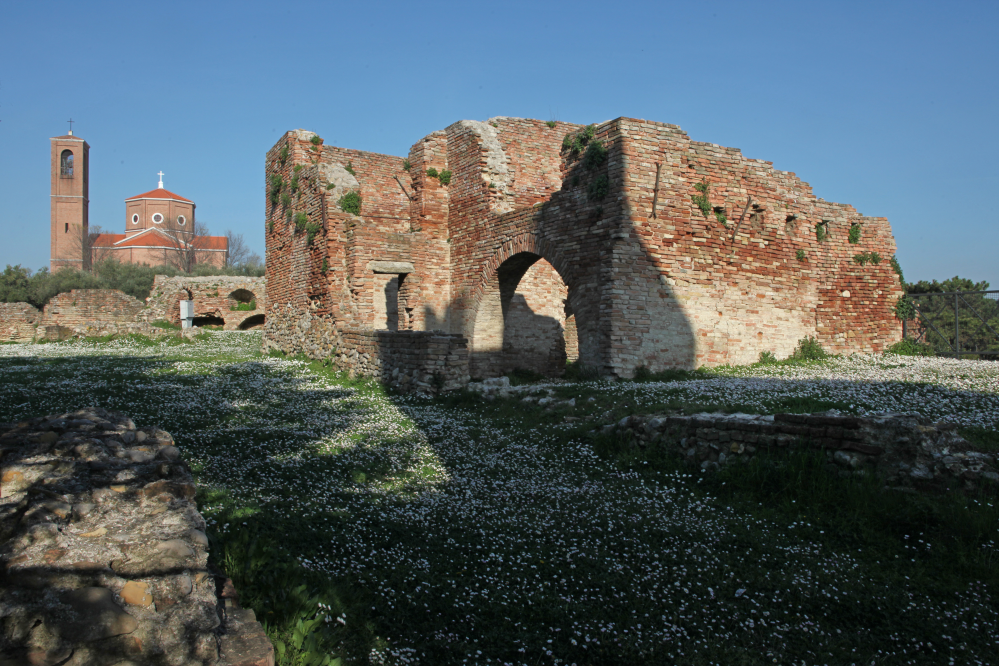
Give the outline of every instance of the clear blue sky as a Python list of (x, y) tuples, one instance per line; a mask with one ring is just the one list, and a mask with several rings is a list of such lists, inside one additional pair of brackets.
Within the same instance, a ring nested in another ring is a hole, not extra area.
[(38, 2), (0, 4), (0, 266), (19, 263), (35, 269), (47, 265), (49, 242), (49, 137), (64, 134), (71, 116), (76, 134), (91, 144), (91, 223), (122, 233), (125, 198), (156, 187), (156, 171), (165, 171), (165, 187), (197, 202), (198, 218), (219, 234), (230, 228), (245, 235), (254, 250), (263, 255), (263, 155), (286, 129), (311, 129), (336, 145), (403, 156), (420, 137), (458, 120), (505, 115), (590, 123), (625, 115), (679, 124), (693, 139), (741, 148), (744, 154), (798, 174), (824, 199), (852, 204), (863, 214), (890, 218), (907, 279), (941, 279), (958, 275), (999, 285), (997, 212), (989, 202), (999, 194), (999, 2), (600, 2), (543, 3), (411, 2)]

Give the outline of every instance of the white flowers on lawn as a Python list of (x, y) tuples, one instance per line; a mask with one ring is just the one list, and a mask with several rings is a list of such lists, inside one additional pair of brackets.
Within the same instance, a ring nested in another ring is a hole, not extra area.
[[(944, 653), (961, 646), (968, 631), (992, 631), (997, 623), (996, 599), (977, 583), (943, 603), (914, 594), (906, 581), (874, 582), (851, 551), (834, 547), (803, 517), (791, 526), (745, 516), (696, 491), (687, 475), (649, 477), (619, 472), (581, 440), (563, 444), (552, 429), (531, 430), (515, 420), (501, 424), (474, 410), (449, 409), (417, 398), (397, 399), (346, 388), (311, 372), (300, 362), (259, 356), (260, 333), (222, 332), (194, 345), (144, 345), (133, 342), (0, 345), (0, 421), (95, 404), (128, 414), (135, 422), (163, 427), (173, 434), (203, 486), (224, 491), (225, 501), (201, 508), (211, 524), (224, 506), (244, 506), (240, 521), (256, 513), (307, 519), (318, 538), (295, 559), (324, 576), (353, 580), (366, 589), (389, 647), (372, 651), (373, 663), (421, 663), (430, 644), (457, 663), (600, 663), (689, 662), (694, 654), (724, 646), (785, 662), (825, 663), (821, 654), (850, 652), (843, 645), (877, 645), (880, 654), (856, 655), (880, 663), (906, 663), (930, 641)], [(759, 410), (788, 397), (815, 397), (852, 406), (852, 412), (911, 411), (968, 425), (994, 424), (999, 418), (999, 363), (875, 356), (837, 359), (823, 364), (720, 369), (724, 376), (691, 382), (598, 384), (636, 407), (670, 398), (748, 406)], [(857, 636), (856, 616), (880, 617), (892, 607), (891, 631), (874, 639)], [(991, 656), (959, 652), (962, 663), (987, 663)], [(233, 522), (218, 531), (224, 537), (237, 527)], [(907, 607), (897, 604), (899, 594), (911, 597)]]

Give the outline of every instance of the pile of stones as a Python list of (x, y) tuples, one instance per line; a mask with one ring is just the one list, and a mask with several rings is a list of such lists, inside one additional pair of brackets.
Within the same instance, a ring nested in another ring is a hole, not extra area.
[(886, 413), (862, 417), (847, 416), (832, 410), (823, 413), (766, 415), (709, 413), (689, 415), (633, 415), (602, 427), (602, 433), (616, 433), (631, 440), (637, 447), (664, 446), (704, 470), (716, 470), (722, 466), (744, 464), (763, 451), (793, 448), (812, 448), (824, 451), (831, 470), (843, 475), (875, 473), (884, 478), (889, 486), (927, 489), (959, 486), (972, 491), (984, 483), (999, 483), (995, 453), (978, 450), (958, 434), (954, 424), (934, 423), (917, 414)]
[(95, 408), (0, 425), (0, 576), (0, 652), (10, 663), (43, 666), (94, 664), (100, 666), (153, 663), (168, 665), (274, 665), (273, 649), (251, 612), (239, 609), (234, 593), (226, 594), (225, 579), (209, 571), (205, 522), (193, 501), (197, 489), (171, 435), (156, 428), (138, 428), (125, 416)]

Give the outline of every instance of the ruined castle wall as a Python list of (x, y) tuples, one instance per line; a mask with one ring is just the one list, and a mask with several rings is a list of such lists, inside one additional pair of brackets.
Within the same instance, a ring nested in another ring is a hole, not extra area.
[[(787, 357), (799, 339), (814, 334), (829, 351), (881, 351), (899, 336), (891, 310), (902, 289), (888, 262), (896, 250), (886, 219), (861, 217), (852, 207), (817, 200), (810, 187), (790, 173), (774, 170), (771, 163), (744, 158), (737, 149), (692, 142), (675, 126), (623, 119), (625, 173), (623, 190), (628, 201), (632, 243), (617, 257), (617, 274), (635, 287), (616, 295), (615, 340), (633, 341), (615, 362), (622, 373), (640, 364), (655, 368), (755, 362), (763, 350)], [(705, 181), (711, 210), (703, 214), (691, 198), (702, 194), (694, 185)], [(860, 266), (852, 260), (855, 254), (879, 252), (881, 264)], [(657, 162), (662, 164), (656, 218), (651, 216)], [(861, 241), (855, 245), (846, 241), (853, 222), (862, 226)], [(690, 331), (690, 336), (662, 335), (683, 320)], [(818, 242), (814, 225), (828, 219), (829, 238)], [(729, 219), (721, 222), (715, 211)]]

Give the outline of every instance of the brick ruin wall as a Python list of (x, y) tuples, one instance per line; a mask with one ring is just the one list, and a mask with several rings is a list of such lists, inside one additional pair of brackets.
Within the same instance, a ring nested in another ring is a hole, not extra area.
[[(326, 146), (316, 134), (299, 130), (287, 133), (267, 154), (267, 256), (269, 312), (264, 346), (321, 358), (344, 354), (343, 330), (442, 331), (467, 339), (471, 376), (494, 376), (522, 366), (555, 377), (573, 357), (609, 375), (630, 376), (639, 365), (651, 369), (754, 362), (762, 351), (788, 356), (799, 339), (813, 335), (831, 352), (880, 352), (900, 337), (900, 327), (892, 312), (902, 288), (888, 261), (896, 250), (888, 222), (815, 197), (809, 185), (763, 161), (744, 158), (738, 150), (692, 141), (677, 126), (624, 118), (596, 125), (594, 139), (608, 150), (603, 160), (561, 148), (564, 136), (584, 129), (577, 125), (495, 117), (487, 122), (461, 121), (425, 137), (403, 158)], [(361, 215), (346, 214), (337, 203), (351, 190), (362, 195)], [(855, 255), (880, 255), (881, 262), (855, 263)], [(710, 208), (704, 214), (693, 198), (704, 195)], [(860, 229), (859, 243), (847, 240), (854, 224)], [(428, 175), (428, 170), (450, 174), (450, 182)]]
[[(234, 276), (172, 277), (159, 275), (154, 277), (154, 284), (147, 302), (149, 310), (146, 316), (148, 321), (164, 320), (180, 326), (180, 300), (194, 300), (194, 315), (197, 325), (201, 320), (223, 326), (224, 330), (243, 330), (260, 327), (264, 325), (267, 302), (266, 289), (266, 278)], [(251, 304), (256, 306), (253, 310), (237, 309)]]
[[(100, 289), (73, 290), (56, 295), (40, 310), (27, 303), (0, 303), (0, 341), (29, 342), (36, 339), (58, 340), (76, 336), (87, 337), (134, 333), (152, 336), (164, 334), (164, 329), (153, 326), (153, 322), (164, 320), (180, 326), (179, 300), (194, 299), (195, 326), (218, 323), (226, 330), (244, 330), (261, 327), (265, 324), (266, 300), (266, 278), (215, 276), (195, 278), (156, 276), (151, 294), (145, 303), (118, 290)], [(256, 304), (253, 310), (237, 309), (241, 303)]]

